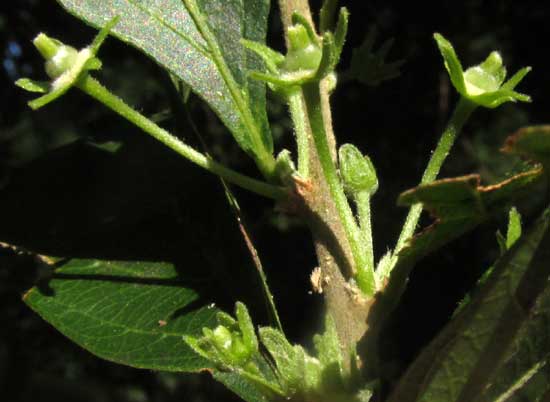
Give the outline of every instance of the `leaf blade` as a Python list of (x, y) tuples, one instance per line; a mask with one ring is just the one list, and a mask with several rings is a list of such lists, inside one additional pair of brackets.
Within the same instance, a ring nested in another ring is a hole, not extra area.
[[(115, 16), (121, 18), (111, 33), (117, 38), (137, 48), (150, 57), (157, 63), (191, 87), (195, 93), (208, 103), (233, 135), (241, 147), (249, 153), (252, 149), (246, 119), (239, 107), (212, 56), (210, 49), (193, 21), (193, 19), (181, 0), (113, 0), (108, 2), (100, 0), (57, 0), (70, 13), (96, 27), (100, 27)], [(246, 11), (241, 0), (226, 2), (215, 0), (201, 3), (210, 5), (209, 24), (218, 35), (219, 43), (223, 49), (224, 60), (236, 81), (244, 93), (250, 93), (250, 99), (245, 99), (254, 112), (256, 123), (261, 129), (264, 145), (269, 148), (271, 137), (267, 123), (265, 107), (265, 85), (256, 82), (250, 89), (246, 79), (245, 51), (237, 40), (245, 33), (255, 37), (265, 37), (268, 7), (254, 7)], [(245, 15), (250, 14), (254, 9), (260, 17), (253, 28), (244, 29)], [(269, 4), (268, 0), (262, 0), (261, 5)], [(223, 22), (223, 35), (220, 27)]]
[(491, 275), (469, 305), (459, 313), (422, 353), (409, 369), (388, 401), (412, 402), (423, 401), (437, 402), (480, 401), (481, 393), (493, 380), (513, 339), (518, 339), (521, 324), (529, 322), (536, 299), (548, 291), (546, 281), (540, 279), (548, 276), (550, 271), (545, 263), (548, 257), (550, 214), (548, 209), (533, 226), (497, 263)]
[(101, 358), (134, 367), (170, 371), (197, 371), (211, 367), (211, 363), (195, 354), (182, 340), (182, 335), (199, 333), (202, 327), (214, 325), (216, 309), (207, 307), (194, 308), (198, 298), (198, 294), (182, 285), (173, 265), (164, 263), (145, 263), (73, 259), (67, 262), (57, 269), (48, 284), (51, 294), (36, 287), (27, 292), (24, 298), (27, 305), (74, 342)]

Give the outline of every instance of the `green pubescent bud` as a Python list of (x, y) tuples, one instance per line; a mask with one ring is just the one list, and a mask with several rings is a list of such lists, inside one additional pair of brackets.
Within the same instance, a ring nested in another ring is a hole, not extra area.
[(351, 144), (345, 144), (340, 147), (339, 152), (340, 173), (344, 186), (346, 192), (352, 195), (362, 192), (368, 192), (371, 196), (378, 190), (378, 181), (375, 169), (368, 156), (364, 156), (356, 147)]
[(74, 65), (78, 55), (78, 51), (70, 46), (62, 45), (58, 50), (55, 56), (49, 60), (45, 61), (45, 68), (46, 72), (50, 78), (55, 79), (59, 77), (68, 70)]
[(234, 337), (232, 343), (230, 352), (234, 360), (237, 364), (244, 364), (251, 358), (252, 352), (239, 337)]
[(318, 68), (322, 55), (322, 50), (317, 44), (313, 42), (308, 33), (306, 28), (300, 24), (291, 26), (288, 30), (289, 50), (282, 67), (285, 71), (311, 70), (315, 70)]
[(488, 92), (493, 92), (499, 90), (506, 76), (506, 70), (503, 64), (502, 58), (498, 52), (493, 51), (482, 65), (469, 68), (464, 72), (464, 80), (467, 92), (472, 95), (479, 95)]
[(33, 43), (37, 49), (45, 59), (45, 68), (46, 72), (50, 78), (55, 79), (57, 78), (70, 69), (75, 63), (78, 55), (78, 51), (72, 47), (64, 44), (55, 39), (51, 38), (41, 32), (33, 41)]
[(301, 24), (297, 24), (289, 27), (287, 33), (288, 34), (289, 48), (290, 51), (297, 51), (305, 48), (311, 45), (311, 40), (305, 27)]
[(229, 350), (231, 348), (233, 341), (231, 332), (225, 327), (220, 325), (215, 328), (212, 332), (212, 341), (220, 348), (225, 350)]

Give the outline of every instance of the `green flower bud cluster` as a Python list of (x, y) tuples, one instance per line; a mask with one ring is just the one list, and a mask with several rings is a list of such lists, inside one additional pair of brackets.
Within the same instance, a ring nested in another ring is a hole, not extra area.
[(233, 369), (245, 368), (254, 356), (258, 354), (258, 342), (250, 316), (244, 304), (236, 302), (235, 314), (238, 320), (223, 312), (218, 312), (217, 317), (218, 324), (213, 330), (209, 328), (203, 328), (203, 337), (198, 339), (187, 335), (184, 340), (195, 352), (221, 366), (222, 368)]
[[(269, 357), (260, 352), (258, 342), (250, 316), (244, 304), (237, 302), (235, 309), (236, 319), (223, 312), (217, 314), (217, 326), (213, 329), (203, 328), (203, 337), (184, 336), (184, 341), (198, 354), (216, 364), (220, 369), (238, 372), (257, 387), (260, 392), (270, 398), (275, 396), (296, 400), (329, 400), (337, 402), (368, 402), (367, 393), (354, 388), (357, 378), (353, 378), (343, 368), (344, 361), (334, 321), (328, 315), (325, 321), (325, 330), (323, 334), (315, 335), (313, 340), (317, 357), (311, 356), (301, 345), (292, 345), (280, 330), (270, 327), (259, 328), (259, 338)], [(358, 368), (354, 366), (351, 372), (358, 373)], [(352, 361), (352, 356), (346, 356)]]
[(343, 7), (340, 12), (339, 18), (334, 32), (324, 32), (320, 37), (316, 32), (310, 21), (298, 13), (292, 15), (292, 24), (287, 30), (288, 44), (288, 50), (286, 56), (262, 44), (246, 40), (241, 41), (244, 46), (258, 55), (264, 60), (267, 72), (254, 71), (250, 73), (251, 77), (268, 83), (275, 92), (285, 93), (299, 86), (309, 82), (318, 81), (331, 74), (339, 60), (347, 31), (348, 21), (348, 11)]

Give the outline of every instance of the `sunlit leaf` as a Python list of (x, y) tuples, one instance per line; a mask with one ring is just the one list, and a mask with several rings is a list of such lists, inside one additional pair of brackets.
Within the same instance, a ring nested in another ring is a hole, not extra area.
[[(232, 133), (243, 149), (250, 151), (252, 146), (242, 115), (235, 103), (235, 99), (212, 57), (212, 52), (196, 27), (182, 0), (146, 0), (137, 2), (122, 0), (107, 1), (97, 0), (58, 0), (61, 5), (74, 15), (95, 26), (100, 27), (115, 16), (121, 17), (111, 34), (125, 42), (135, 46), (188, 85), (209, 104)], [(239, 42), (240, 37), (256, 41), (265, 41), (269, 1), (233, 0), (228, 1), (216, 0), (206, 1), (198, 0), (198, 5), (206, 17), (210, 28), (216, 37), (225, 62), (238, 86), (253, 112), (256, 123), (261, 129), (262, 139), (267, 149), (271, 149), (271, 138), (268, 129), (265, 107), (265, 89), (262, 83), (248, 80), (246, 74), (247, 70), (257, 69), (260, 62), (258, 58), (245, 50)]]

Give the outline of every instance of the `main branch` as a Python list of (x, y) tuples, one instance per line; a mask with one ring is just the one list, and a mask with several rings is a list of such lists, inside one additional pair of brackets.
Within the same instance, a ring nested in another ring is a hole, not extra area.
[[(302, 122), (307, 134), (307, 142), (309, 151), (308, 186), (301, 186), (299, 192), (302, 197), (305, 215), (312, 233), (321, 275), (323, 293), (326, 304), (327, 313), (331, 315), (335, 321), (343, 353), (348, 354), (366, 332), (369, 304), (358, 289), (350, 286), (349, 281), (353, 273), (354, 266), (351, 248), (322, 167), (320, 157), (316, 149), (309, 119), (306, 115), (308, 121)], [(334, 161), (336, 154), (336, 146), (333, 134), (328, 85), (321, 80), (319, 90), (322, 119), (330, 156)], [(294, 12), (298, 12), (312, 21), (308, 0), (279, 0), (282, 20), (286, 32), (291, 23), (291, 17)], [(306, 103), (307, 98), (300, 92), (299, 97), (303, 110), (308, 110)]]

